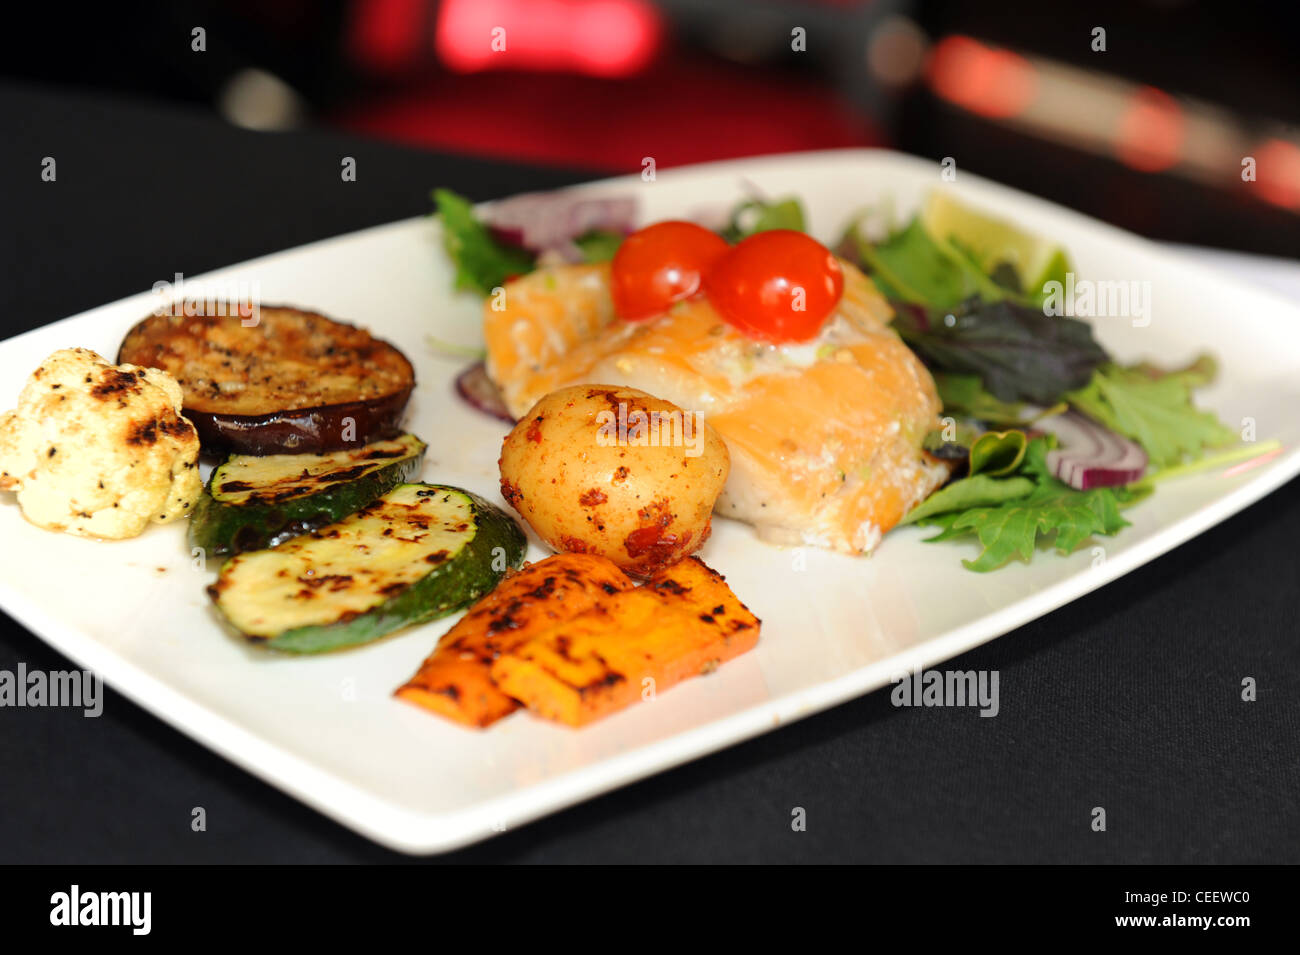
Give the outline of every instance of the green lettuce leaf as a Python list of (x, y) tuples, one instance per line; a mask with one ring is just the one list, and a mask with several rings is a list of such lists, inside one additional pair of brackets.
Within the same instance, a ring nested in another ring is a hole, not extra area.
[(495, 287), (503, 286), (508, 279), (532, 271), (535, 266), (535, 257), (527, 250), (498, 241), (486, 226), (476, 218), (469, 200), (449, 190), (438, 189), (433, 192), (442, 226), (445, 248), (455, 267), (455, 288), (474, 292), (487, 297)]
[(1035, 297), (1022, 292), (1020, 278), (1012, 268), (986, 272), (968, 249), (953, 241), (935, 242), (918, 217), (880, 243), (873, 242), (864, 237), (858, 223), (851, 226), (837, 247), (841, 254), (856, 261), (868, 272), (884, 294), (892, 300), (930, 307), (951, 308), (974, 298), (989, 302), (1011, 300), (1023, 304), (1037, 304)]
[(587, 263), (598, 263), (611, 261), (625, 237), (622, 233), (605, 230), (593, 230), (573, 240), (583, 254), (583, 261)]
[(1027, 438), (1024, 432), (1015, 429), (1003, 432), (991, 431), (983, 433), (970, 445), (969, 460), (969, 475), (987, 474), (991, 477), (999, 477), (1011, 474), (1019, 468), (1027, 452)]
[[(993, 426), (1024, 427), (1041, 415), (1028, 415), (1022, 402), (1002, 402), (987, 391), (978, 375), (968, 375), (939, 372), (932, 373), (945, 414), (976, 419)], [(1050, 413), (1056, 413), (1064, 408), (1052, 408)]]
[(1182, 371), (1154, 379), (1144, 372), (1107, 365), (1097, 370), (1086, 386), (1065, 396), (1070, 404), (1100, 423), (1140, 444), (1156, 467), (1171, 467), (1190, 457), (1198, 457), (1208, 448), (1220, 447), (1235, 441), (1239, 436), (1212, 413), (1196, 408), (1192, 400), (1192, 382), (1203, 380), (1203, 372)]
[(1129, 370), (1153, 379), (1172, 377), (1180, 378), (1191, 387), (1200, 387), (1212, 383), (1217, 376), (1218, 364), (1215, 357), (1208, 353), (1201, 353), (1185, 367), (1174, 369), (1166, 369), (1147, 361), (1129, 366)]
[(981, 474), (955, 481), (930, 496), (906, 515), (899, 525), (915, 523), (929, 523), (929, 519), (937, 515), (1000, 504), (1006, 501), (1026, 497), (1037, 487), (1032, 479), (1021, 477), (996, 478)]
[(769, 201), (750, 199), (738, 203), (732, 210), (728, 224), (720, 233), (728, 242), (735, 243), (755, 233), (777, 229), (806, 230), (804, 211), (800, 202), (795, 196)]
[[(939, 494), (983, 478), (982, 491), (1014, 481), (1027, 482), (1031, 490), (997, 503), (980, 504), (916, 517), (909, 513), (908, 522), (941, 528), (938, 534), (925, 540), (935, 542), (975, 535), (983, 549), (975, 560), (962, 560), (965, 568), (984, 573), (1004, 566), (1014, 559), (1030, 561), (1038, 544), (1050, 541), (1059, 553), (1069, 554), (1095, 535), (1113, 535), (1129, 523), (1119, 513), (1132, 497), (1124, 488), (1098, 488), (1080, 492), (1055, 479), (1046, 467), (1047, 440), (1039, 437), (1030, 442), (1018, 476), (998, 479), (979, 475), (951, 485)], [(1005, 490), (1008, 494), (1026, 487), (1021, 483)], [(973, 484), (968, 492), (976, 499)]]
[(947, 308), (982, 294), (995, 299), (1007, 294), (969, 263), (965, 265), (946, 254), (931, 239), (918, 220), (914, 219), (909, 225), (879, 244), (873, 244), (854, 231), (854, 239), (859, 260), (887, 298), (924, 306)]

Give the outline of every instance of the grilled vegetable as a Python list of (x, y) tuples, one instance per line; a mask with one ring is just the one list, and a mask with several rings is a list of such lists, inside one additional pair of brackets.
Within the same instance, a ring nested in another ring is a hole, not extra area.
[(440, 485), (402, 484), (350, 517), (269, 550), (247, 552), (229, 559), (208, 591), (221, 615), (246, 638), (279, 650), (303, 653), (326, 651), (368, 642), (398, 629), (444, 615), (471, 603), (498, 584), (508, 569), (520, 565), (526, 543), (522, 531), (503, 511), (468, 491)]
[(377, 442), (352, 450), (330, 452), (318, 455), (233, 455), (216, 469), (197, 504), (189, 525), (190, 544), (213, 556), (276, 546), (287, 540), (346, 517), (393, 488), (418, 476), (426, 445), (409, 433), (396, 439)]
[(630, 579), (611, 561), (595, 555), (561, 554), (541, 560), (510, 576), (474, 606), (445, 636), (414, 677), (395, 692), (398, 697), (458, 722), (483, 728), (518, 708), (518, 704), (495, 686), (490, 675), (491, 664), (501, 654), (515, 649), (539, 633), (633, 587)]
[(294, 308), (263, 306), (244, 319), (234, 304), (217, 310), (225, 314), (160, 314), (142, 320), (125, 336), (118, 361), (163, 369), (177, 379), (184, 392), (184, 413), (196, 426), (205, 450), (255, 454), (310, 453), (343, 449), (394, 435), (415, 383), (412, 365), (398, 349), (355, 326)]
[(759, 621), (736, 597), (720, 575), (695, 558), (689, 558), (657, 573), (645, 586), (613, 595), (597, 607), (549, 628), (501, 655), (492, 666), (491, 675), (500, 690), (542, 716), (575, 726), (584, 725), (696, 675), (713, 671), (718, 665), (753, 648), (759, 636)]

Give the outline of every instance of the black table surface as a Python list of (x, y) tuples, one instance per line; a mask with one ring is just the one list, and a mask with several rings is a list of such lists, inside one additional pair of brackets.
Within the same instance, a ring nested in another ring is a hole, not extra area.
[[(993, 719), (964, 708), (895, 708), (884, 690), (439, 859), (452, 861), (651, 862), (728, 861), (1027, 862), (1300, 862), (1300, 556), (1300, 482), (1294, 482), (1182, 547), (1062, 609), (942, 666), (1000, 672), (1001, 712)], [(318, 131), (266, 135), (235, 129), (204, 115), (72, 91), (0, 86), (0, 338), (151, 288), (179, 271), (188, 276), (315, 240), (429, 211), (429, 188), (444, 184), (478, 199), (581, 181), (582, 173), (426, 153)], [(0, 862), (329, 862), (402, 860), (244, 772), (110, 690), (98, 720), (59, 708), (0, 708)], [(0, 619), (0, 670), (63, 669), (75, 666), (5, 616)], [(341, 182), (343, 156), (357, 159), (357, 181)], [(42, 158), (56, 158), (57, 181), (41, 181)], [(190, 830), (194, 806), (207, 810), (207, 831)], [(1092, 809), (1106, 809), (1106, 831), (1092, 831)], [(1257, 681), (1257, 700), (1242, 701), (1242, 681)], [(806, 811), (804, 832), (790, 825), (795, 806)]]

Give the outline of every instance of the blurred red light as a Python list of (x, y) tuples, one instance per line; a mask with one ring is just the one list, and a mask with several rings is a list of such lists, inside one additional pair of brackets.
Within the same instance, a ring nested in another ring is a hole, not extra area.
[(443, 0), (436, 23), (435, 48), (446, 67), (463, 73), (499, 68), (526, 71), (572, 71), (606, 78), (634, 75), (650, 63), (658, 47), (662, 33), (658, 12), (645, 0)]
[(1269, 139), (1256, 150), (1256, 187), (1261, 197), (1273, 204), (1287, 208), (1300, 210), (1300, 144), (1278, 139)]
[(1130, 167), (1147, 172), (1156, 172), (1169, 169), (1180, 161), (1185, 135), (1185, 118), (1179, 104), (1167, 93), (1152, 87), (1143, 87), (1134, 93), (1132, 100), (1120, 121), (1115, 148), (1118, 158)]
[(943, 38), (933, 49), (928, 65), (929, 82), (936, 94), (974, 113), (991, 118), (1007, 118), (1021, 113), (1033, 99), (1036, 91), (1036, 74), (1032, 64), (1012, 51), (991, 48), (969, 37), (956, 35)]
[(409, 66), (417, 59), (424, 45), (420, 27), (427, 0), (361, 0), (354, 8), (353, 29), (348, 33), (353, 59), (369, 69), (386, 72)]

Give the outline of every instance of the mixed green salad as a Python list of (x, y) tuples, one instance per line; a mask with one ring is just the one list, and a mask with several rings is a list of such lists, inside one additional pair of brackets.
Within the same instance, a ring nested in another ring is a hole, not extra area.
[(1194, 403), (1193, 390), (1212, 381), (1217, 368), (1211, 355), (1203, 355), (1185, 369), (1164, 369), (1152, 364), (1121, 366), (1095, 339), (1090, 324), (1078, 318), (1049, 314), (1042, 305), (1052, 282), (1064, 284), (1073, 267), (1065, 250), (959, 205), (940, 192), (906, 225), (869, 239), (860, 221), (850, 226), (836, 250), (869, 273), (897, 310), (894, 327), (933, 373), (944, 410), (946, 431), (927, 437), (928, 451), (958, 460), (957, 477), (914, 509), (903, 521), (940, 529), (929, 541), (976, 538), (982, 551), (964, 566), (977, 571), (992, 571), (1016, 559), (1028, 561), (1042, 545), (1068, 555), (1093, 537), (1113, 535), (1129, 523), (1120, 512), (1150, 493), (1155, 483), (1172, 474), (1231, 463), (1273, 449), (1259, 444), (1211, 453), (1237, 443), (1237, 432)]
[[(953, 464), (953, 479), (906, 515), (903, 522), (938, 529), (927, 541), (972, 540), (981, 547), (977, 557), (962, 562), (972, 571), (992, 571), (1048, 547), (1067, 555), (1098, 536), (1112, 536), (1129, 524), (1122, 513), (1167, 477), (1225, 465), (1274, 451), (1278, 442), (1240, 443), (1238, 432), (1195, 404), (1193, 393), (1217, 374), (1213, 356), (1204, 355), (1184, 368), (1121, 364), (1097, 341), (1088, 322), (1044, 308), (1050, 287), (1063, 285), (1074, 270), (1066, 250), (936, 192), (910, 221), (898, 223), (878, 209), (854, 218), (833, 250), (869, 275), (895, 309), (894, 329), (932, 372), (943, 407), (942, 427), (926, 436), (925, 451)], [(610, 260), (634, 225), (635, 209), (610, 199), (580, 201), (527, 197), (488, 220), (476, 215), (470, 202), (444, 189), (434, 192), (458, 287), (487, 295), (494, 287), (550, 261), (597, 262)], [(797, 197), (745, 199), (709, 226), (731, 242), (768, 229), (805, 229), (805, 213)]]

